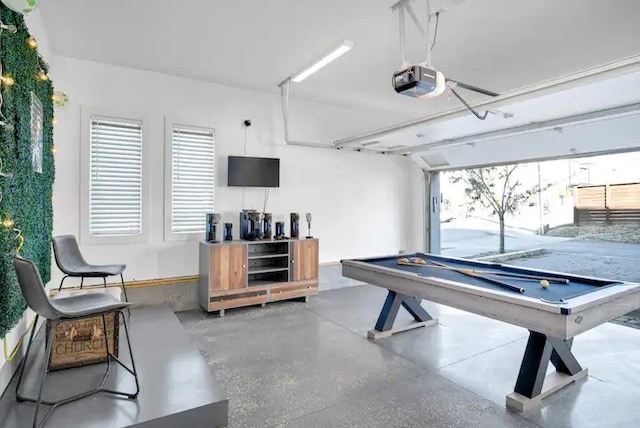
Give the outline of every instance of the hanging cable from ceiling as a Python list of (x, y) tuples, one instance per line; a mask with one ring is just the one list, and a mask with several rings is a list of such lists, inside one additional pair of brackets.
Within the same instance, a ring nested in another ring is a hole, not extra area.
[[(472, 108), (469, 104), (456, 89), (460, 88), (494, 97), (500, 94), (470, 85), (446, 77), (432, 63), (432, 52), (438, 41), (440, 15), (445, 9), (432, 10), (431, 0), (426, 0), (426, 22), (421, 22), (411, 4), (412, 0), (400, 0), (391, 8), (398, 13), (400, 35), (399, 40), (402, 62), (402, 68), (394, 73), (392, 80), (395, 89), (398, 93), (416, 98), (426, 99), (440, 96), (446, 92), (455, 96), (470, 111), (480, 120), (484, 120), (490, 111), (481, 114)], [(408, 63), (406, 59), (406, 52), (407, 44), (405, 38), (405, 14), (409, 16), (420, 33), (425, 44), (426, 52), (426, 60), (417, 65)]]

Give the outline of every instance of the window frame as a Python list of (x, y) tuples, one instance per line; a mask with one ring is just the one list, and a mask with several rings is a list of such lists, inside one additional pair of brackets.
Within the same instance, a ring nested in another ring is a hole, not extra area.
[[(213, 161), (214, 169), (214, 191), (213, 206), (215, 212), (216, 203), (218, 167), (216, 145), (216, 130), (214, 126), (201, 125), (192, 125), (189, 121), (181, 120), (166, 115), (164, 124), (165, 134), (165, 145), (164, 156), (165, 160), (164, 177), (164, 241), (204, 241), (205, 238), (206, 228), (200, 232), (180, 233), (175, 233), (172, 229), (172, 215), (173, 211), (172, 206), (172, 185), (173, 171), (172, 167), (173, 131), (174, 127), (182, 127), (193, 130), (213, 133), (214, 157)], [(203, 214), (203, 225), (205, 221)], [(219, 230), (223, 229), (220, 225)]]
[[(117, 111), (95, 108), (81, 107), (81, 123), (80, 156), (81, 163), (80, 174), (80, 243), (86, 245), (106, 245), (140, 243), (149, 243), (150, 217), (150, 199), (149, 178), (150, 174), (149, 163), (148, 142), (150, 137), (149, 132), (149, 119), (143, 115), (132, 112)], [(141, 143), (142, 147), (142, 170), (141, 209), (141, 234), (124, 236), (92, 236), (90, 230), (90, 217), (91, 151), (91, 129), (92, 121), (95, 117), (115, 120), (140, 122), (142, 135)]]

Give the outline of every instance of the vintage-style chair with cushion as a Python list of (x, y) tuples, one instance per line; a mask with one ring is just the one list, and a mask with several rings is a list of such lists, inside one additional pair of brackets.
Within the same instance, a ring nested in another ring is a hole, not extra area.
[[(35, 403), (36, 407), (33, 422), (33, 427), (44, 425), (55, 409), (59, 406), (73, 402), (100, 392), (114, 394), (133, 399), (137, 398), (140, 388), (126, 320), (123, 311), (131, 305), (126, 302), (117, 301), (109, 293), (90, 293), (54, 299), (49, 299), (36, 266), (30, 261), (19, 256), (14, 256), (13, 263), (21, 290), (27, 304), (36, 314), (28, 345), (24, 359), (22, 363), (16, 387), (16, 398), (20, 403), (25, 401)], [(102, 316), (102, 329), (107, 352), (106, 365), (106, 371), (98, 387), (58, 401), (42, 400), (43, 389), (48, 370), (48, 364), (50, 360), (54, 335), (56, 325), (60, 322), (96, 316)], [(53, 323), (46, 334), (44, 360), (37, 399), (26, 397), (21, 394), (20, 388), (40, 316)], [(119, 317), (123, 323), (131, 361), (131, 369), (109, 351), (105, 314), (117, 312), (124, 316)], [(110, 373), (112, 361), (120, 365), (132, 375), (135, 380), (136, 387), (135, 392), (126, 392), (110, 390), (104, 387), (106, 381)], [(41, 404), (51, 406), (42, 421), (38, 422), (38, 415)]]
[(61, 289), (64, 281), (67, 277), (80, 277), (81, 281), (80, 288), (82, 289), (84, 278), (102, 278), (106, 288), (106, 278), (110, 276), (120, 276), (123, 292), (125, 297), (125, 301), (128, 301), (123, 275), (126, 265), (122, 264), (104, 265), (93, 265), (86, 262), (81, 253), (76, 238), (72, 235), (60, 235), (52, 238), (52, 242), (55, 260), (58, 267), (65, 275), (60, 282), (59, 290)]

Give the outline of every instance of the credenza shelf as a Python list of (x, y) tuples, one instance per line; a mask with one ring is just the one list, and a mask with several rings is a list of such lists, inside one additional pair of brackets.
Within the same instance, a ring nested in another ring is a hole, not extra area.
[[(254, 274), (269, 273), (278, 272), (289, 271), (289, 267), (274, 267), (270, 268), (266, 267), (268, 268), (250, 268), (248, 269), (248, 273), (249, 275)], [(250, 277), (249, 279), (249, 283), (251, 281)]]
[(249, 287), (260, 287), (272, 285), (277, 284), (281, 284), (282, 282), (281, 281), (267, 280), (254, 280), (256, 281), (252, 281), (249, 285)]
[(249, 255), (248, 258), (250, 260), (257, 259), (278, 258), (289, 257), (289, 253), (284, 253), (282, 254), (259, 254)]
[(290, 239), (286, 240), (254, 241), (237, 241), (217, 243), (200, 242), (199, 267), (199, 298), (201, 307), (207, 311), (219, 311), (222, 317), (225, 309), (253, 305), (264, 305), (269, 302), (304, 297), (318, 293), (319, 251), (319, 243), (317, 239)]

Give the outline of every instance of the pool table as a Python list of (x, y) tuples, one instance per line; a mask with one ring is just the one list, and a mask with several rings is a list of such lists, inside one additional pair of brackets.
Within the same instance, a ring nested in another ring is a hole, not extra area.
[[(388, 293), (374, 329), (369, 332), (369, 339), (375, 339), (413, 328), (437, 323), (420, 303), (423, 299), (505, 322), (528, 329), (529, 337), (514, 390), (506, 398), (507, 408), (522, 412), (538, 406), (543, 398), (565, 386), (586, 376), (588, 370), (582, 368), (571, 351), (573, 338), (579, 334), (640, 307), (640, 284), (525, 268), (496, 263), (456, 258), (424, 253), (414, 253), (389, 256), (341, 260), (343, 276), (388, 289)], [(394, 329), (393, 325), (400, 307), (404, 307), (415, 319), (415, 323)], [(416, 258), (425, 264), (412, 265), (399, 264), (401, 258), (407, 259)], [(557, 369), (545, 377), (549, 361)]]

